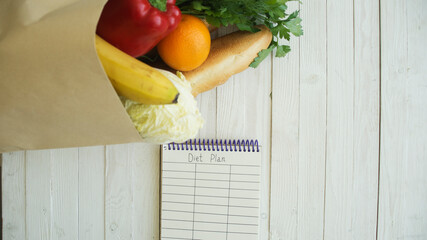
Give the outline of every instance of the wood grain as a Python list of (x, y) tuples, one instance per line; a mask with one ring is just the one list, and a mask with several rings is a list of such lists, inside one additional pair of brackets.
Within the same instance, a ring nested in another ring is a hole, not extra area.
[(378, 240), (395, 239), (427, 239), (427, 189), (426, 185), (427, 179), (427, 151), (427, 124), (427, 77), (425, 50), (425, 41), (427, 37), (426, 18), (427, 1), (421, 0), (402, 1), (398, 0), (381, 1), (381, 126), (380, 173), (378, 227)]
[[(270, 239), (274, 240), (283, 239), (297, 239), (298, 189), (299, 134), (300, 84), (300, 68), (299, 64), (300, 56), (299, 39), (294, 39), (290, 42), (291, 52), (284, 58), (273, 58), (272, 75), (272, 115), (271, 146), (271, 180), (270, 203)], [(300, 4), (296, 3), (290, 3), (289, 13), (298, 9)], [(285, 40), (281, 40), (279, 44), (290, 44)]]
[(134, 144), (114, 145), (106, 146), (105, 196), (105, 239), (132, 239), (136, 238), (147, 239), (159, 239), (159, 165), (160, 157), (159, 153), (160, 149), (158, 145), (138, 143)]
[(105, 187), (105, 240), (119, 239), (124, 240), (132, 239), (133, 224), (132, 219), (133, 198), (132, 185), (132, 163), (129, 152), (130, 144), (121, 144), (119, 145), (112, 145), (106, 146), (106, 154)]
[(129, 157), (131, 160), (132, 191), (133, 195), (132, 214), (132, 235), (134, 239), (150, 239), (154, 240), (159, 239), (159, 215), (160, 197), (159, 193), (160, 156), (160, 145), (143, 143), (137, 143), (129, 145)]
[(361, 0), (354, 4), (354, 105), (354, 129), (353, 144), (354, 158), (352, 167), (354, 176), (352, 180), (353, 192), (348, 197), (350, 201), (354, 202), (353, 206), (349, 211), (349, 216), (352, 219), (351, 234), (352, 239), (376, 239), (377, 205), (378, 197), (379, 151), (380, 87), (380, 48), (379, 23), (380, 19), (379, 12), (379, 1)]
[(3, 153), (2, 171), (2, 206), (3, 222), (2, 235), (3, 239), (12, 240), (19, 240), (26, 239), (26, 200), (25, 196), (26, 192), (25, 181), (25, 151), (19, 151), (21, 152), (7, 153)]
[(105, 198), (104, 191), (105, 159), (105, 146), (97, 146), (95, 147), (87, 147), (79, 148), (78, 171), (78, 212), (79, 210), (78, 219), (79, 239), (81, 240), (104, 239), (104, 222), (105, 218), (104, 209), (105, 209), (104, 202)]
[(327, 1), (327, 36), (328, 40), (327, 59), (327, 140), (325, 200), (325, 208), (324, 237), (327, 239), (351, 239), (352, 223), (351, 213), (354, 203), (351, 199), (353, 191), (355, 176), (353, 169), (354, 161), (354, 134), (355, 130), (354, 123), (354, 47), (353, 10), (353, 0), (338, 1)]
[(51, 150), (38, 150), (36, 151), (26, 151), (26, 224), (27, 239), (36, 237), (37, 239), (46, 240), (52, 239), (52, 210), (51, 187), (51, 173), (52, 175), (51, 166), (52, 154)]
[(324, 209), (326, 138), (326, 114), (327, 109), (326, 105), (327, 95), (327, 34), (326, 17), (327, 13), (326, 6), (326, 1), (315, 1), (305, 2), (301, 6), (301, 18), (304, 19), (304, 36), (300, 38), (300, 93), (299, 142), (298, 183), (297, 234), (297, 239), (323, 239)]
[(196, 99), (198, 103), (199, 111), (200, 111), (205, 122), (203, 126), (200, 130), (198, 134), (198, 138), (205, 139), (215, 139), (217, 132), (216, 126), (217, 116), (217, 103), (216, 98), (217, 92), (215, 88), (211, 90), (198, 95)]
[(51, 189), (50, 197), (51, 205), (51, 233), (52, 239), (62, 239), (73, 240), (78, 239), (78, 230), (79, 232), (78, 223), (78, 197), (79, 193), (78, 188), (78, 148), (68, 148), (66, 149), (59, 149), (51, 150), (51, 160), (50, 165), (51, 173), (50, 177), (51, 185), (50, 183)]

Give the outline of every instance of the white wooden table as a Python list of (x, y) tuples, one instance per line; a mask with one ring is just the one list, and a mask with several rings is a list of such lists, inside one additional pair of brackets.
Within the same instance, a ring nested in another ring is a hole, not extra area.
[[(232, 78), (227, 84), (198, 97), (200, 109), (206, 120), (206, 127), (200, 131), (200, 138), (239, 139), (246, 138), (259, 139), (263, 146), (263, 173), (260, 239), (284, 240), (291, 239), (427, 239), (427, 46), (427, 0), (312, 0), (291, 7), (301, 9), (305, 35), (291, 42), (292, 52), (284, 59), (268, 59), (255, 70), (250, 69)], [(3, 239), (159, 239), (159, 145), (134, 144), (37, 151), (26, 151), (3, 154)]]

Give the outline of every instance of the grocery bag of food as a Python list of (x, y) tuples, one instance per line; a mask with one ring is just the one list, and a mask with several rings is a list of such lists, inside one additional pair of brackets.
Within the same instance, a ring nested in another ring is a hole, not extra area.
[[(0, 2), (0, 152), (20, 150), (70, 147), (124, 143), (142, 141), (153, 143), (182, 142), (196, 135), (204, 123), (191, 91), (191, 84), (185, 80), (184, 75), (153, 68), (125, 53), (96, 35), (97, 23), (107, 0), (19, 0), (15, 1), (4, 0)], [(103, 23), (102, 27), (108, 31), (109, 25), (117, 22), (107, 19), (107, 25)], [(179, 12), (178, 7), (172, 6), (175, 12)], [(125, 21), (123, 17), (116, 21)], [(140, 34), (143, 38), (151, 37)], [(129, 10), (134, 11), (134, 5)], [(152, 34), (158, 34), (155, 29)]]
[[(203, 125), (203, 119), (198, 109), (195, 96), (225, 83), (231, 76), (251, 67), (255, 68), (275, 49), (275, 57), (283, 57), (290, 51), (289, 47), (278, 42), (279, 38), (289, 39), (290, 34), (299, 37), (302, 33), (298, 11), (286, 14), (286, 2), (278, 1), (263, 2), (264, 8), (253, 8), (250, 4), (233, 18), (228, 18), (232, 9), (240, 8), (239, 3), (221, 0), (214, 4), (207, 0), (194, 5), (192, 1), (104, 0), (0, 0), (0, 152), (23, 150), (113, 144), (143, 141), (153, 143), (183, 142), (195, 136)], [(151, 53), (155, 46), (163, 64), (163, 69), (155, 68), (136, 58)], [(237, 31), (212, 40), (209, 30), (235, 24)], [(187, 14), (180, 14), (183, 8)]]

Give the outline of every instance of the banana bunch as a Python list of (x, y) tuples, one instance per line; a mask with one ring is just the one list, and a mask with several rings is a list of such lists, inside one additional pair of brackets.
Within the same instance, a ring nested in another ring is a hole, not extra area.
[(128, 55), (110, 44), (97, 35), (96, 38), (96, 49), (100, 60), (103, 66), (105, 71), (117, 93), (127, 98), (140, 103), (147, 104), (167, 104), (176, 103), (179, 95), (178, 91), (172, 82), (155, 68), (151, 67)]

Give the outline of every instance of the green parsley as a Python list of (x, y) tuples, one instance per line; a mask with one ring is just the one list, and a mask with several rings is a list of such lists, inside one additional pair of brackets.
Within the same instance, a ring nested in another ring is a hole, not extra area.
[(287, 45), (281, 45), (277, 42), (282, 39), (290, 40), (291, 34), (297, 37), (303, 34), (301, 23), (299, 16), (299, 11), (292, 12), (291, 14), (286, 13), (288, 0), (177, 0), (176, 4), (180, 9), (183, 14), (187, 14), (194, 15), (200, 18), (204, 18), (208, 23), (217, 27), (222, 26), (236, 25), (240, 30), (254, 32), (260, 31), (254, 26), (262, 24), (268, 27), (271, 31), (273, 35), (272, 41), (267, 49), (262, 50), (250, 65), (251, 67), (255, 68), (276, 48), (276, 57), (283, 57), (292, 49)]

